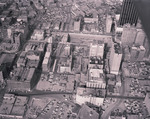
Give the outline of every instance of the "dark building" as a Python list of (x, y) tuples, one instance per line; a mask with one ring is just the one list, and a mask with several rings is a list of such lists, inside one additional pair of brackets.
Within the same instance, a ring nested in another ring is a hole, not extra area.
[(140, 19), (145, 32), (146, 32), (146, 34), (148, 38), (148, 42), (150, 43), (150, 23), (149, 25), (150, 17), (150, 0), (133, 0), (135, 4), (135, 6), (138, 12), (139, 16)]
[(136, 24), (134, 25), (136, 25), (138, 21), (138, 12), (135, 6), (135, 4), (134, 0), (124, 0), (123, 3), (122, 9), (120, 17), (119, 23), (121, 26), (127, 23), (131, 24), (132, 25)]

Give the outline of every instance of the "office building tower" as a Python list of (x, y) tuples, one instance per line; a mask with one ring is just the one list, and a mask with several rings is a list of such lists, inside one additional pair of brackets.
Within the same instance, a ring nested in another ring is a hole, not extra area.
[(142, 61), (145, 55), (146, 49), (145, 50), (144, 46), (140, 46), (139, 48), (139, 52), (137, 60), (140, 61)]
[(113, 44), (111, 50), (109, 62), (110, 66), (110, 73), (117, 75), (118, 75), (119, 71), (122, 58), (122, 46), (121, 48), (120, 44)]
[(132, 62), (136, 61), (136, 60), (138, 57), (138, 48), (136, 46), (132, 46), (134, 47), (131, 47), (130, 54), (130, 61)]
[(145, 56), (146, 50), (144, 47), (145, 46), (140, 45), (142, 46), (134, 46), (131, 48), (130, 55), (131, 56), (130, 59), (131, 62), (138, 61), (142, 61)]
[(132, 46), (135, 40), (137, 33), (137, 31), (135, 27), (130, 25), (131, 24), (127, 24), (123, 26), (123, 30), (121, 38), (121, 42), (123, 46), (129, 45), (127, 46)]
[(134, 25), (136, 25), (138, 20), (138, 14), (137, 10), (135, 6), (135, 2), (132, 0), (124, 0), (123, 3), (121, 14), (119, 22), (120, 25), (124, 25), (124, 24), (128, 23), (132, 25), (136, 24)]
[(106, 20), (106, 32), (109, 33), (111, 32), (112, 23), (113, 21), (112, 20), (112, 16), (111, 15), (107, 15)]
[(146, 50), (145, 55), (145, 57), (149, 57), (150, 51), (150, 43), (148, 38), (146, 36), (144, 43), (144, 45), (142, 46), (144, 46)]
[(141, 29), (143, 28), (142, 23), (140, 18), (139, 17), (136, 25), (136, 28)]
[(145, 41), (146, 36), (145, 32), (141, 29), (137, 29), (137, 35), (135, 40), (135, 44), (139, 45), (143, 45), (144, 43), (144, 39)]

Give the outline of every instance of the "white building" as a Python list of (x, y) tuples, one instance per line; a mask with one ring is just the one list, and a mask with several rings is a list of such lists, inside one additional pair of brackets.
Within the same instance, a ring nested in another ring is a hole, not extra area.
[(78, 21), (74, 21), (74, 31), (80, 32), (78, 31), (80, 31), (80, 27), (81, 21), (80, 20)]
[(103, 73), (102, 73), (97, 69), (90, 69), (89, 72), (89, 79), (90, 80), (86, 81), (86, 87), (95, 88), (100, 88), (104, 89), (106, 86), (105, 77)]
[(31, 35), (31, 40), (44, 40), (44, 30), (36, 30), (38, 29), (34, 30), (32, 37)]
[(92, 43), (90, 45), (90, 56), (97, 56), (103, 58), (104, 50), (104, 44)]
[(87, 103), (87, 102), (95, 105), (99, 106), (103, 104), (104, 98), (99, 98), (101, 97), (95, 96), (93, 95), (95, 91), (94, 89), (87, 88), (83, 88), (79, 87), (77, 89), (76, 99), (76, 103), (80, 105)]
[(110, 73), (117, 75), (118, 75), (119, 71), (122, 58), (122, 49), (120, 45), (118, 44), (113, 44), (111, 50), (109, 62), (110, 66)]
[(84, 18), (84, 22), (87, 23), (98, 23), (98, 17), (96, 18)]

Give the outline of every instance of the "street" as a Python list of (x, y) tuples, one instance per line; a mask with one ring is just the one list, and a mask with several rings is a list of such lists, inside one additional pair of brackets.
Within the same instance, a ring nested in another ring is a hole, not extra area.
[[(101, 119), (108, 119), (111, 113), (111, 111), (112, 111), (122, 103), (123, 99), (119, 98), (118, 98), (116, 102), (108, 107), (108, 110), (107, 108), (103, 114), (102, 113)], [(124, 96), (125, 90), (125, 84), (123, 81), (122, 83), (120, 95), (123, 96)]]

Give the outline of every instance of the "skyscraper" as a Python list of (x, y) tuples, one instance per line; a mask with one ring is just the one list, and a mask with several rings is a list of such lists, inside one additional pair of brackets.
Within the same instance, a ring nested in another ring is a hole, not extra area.
[(117, 75), (118, 75), (119, 71), (122, 58), (122, 49), (120, 45), (121, 44), (113, 44), (111, 50), (109, 62), (110, 66), (110, 73)]
[(130, 24), (126, 24), (123, 26), (123, 30), (121, 38), (121, 42), (123, 46), (129, 45), (127, 46), (132, 46), (135, 40), (137, 33), (137, 29), (133, 26), (130, 25)]
[(135, 6), (135, 4), (133, 0), (124, 0), (123, 3), (122, 9), (119, 22), (120, 25), (124, 25), (124, 24), (128, 23), (132, 25), (135, 24), (136, 26), (138, 19), (138, 14), (137, 10)]
[(138, 57), (139, 52), (138, 51), (138, 47), (134, 46), (132, 48), (131, 46), (130, 55), (130, 61), (132, 62), (136, 61), (136, 60)]
[(106, 32), (109, 33), (111, 32), (112, 22), (113, 22), (112, 19), (111, 15), (107, 15), (106, 20)]
[(137, 35), (135, 40), (135, 44), (142, 45), (144, 44), (144, 39), (145, 41), (146, 36), (145, 32), (141, 29), (137, 29)]
[(143, 47), (145, 46), (140, 45), (142, 46), (138, 46), (138, 44), (136, 47), (136, 45), (132, 47), (130, 51), (130, 57), (131, 55), (130, 60), (131, 62), (140, 61), (142, 61), (145, 55), (146, 51), (147, 50)]
[(144, 46), (140, 46), (139, 49), (138, 59), (136, 60), (141, 61), (142, 61), (145, 55), (146, 50), (145, 50)]
[(146, 36), (144, 43), (144, 45), (142, 46), (144, 46), (146, 50), (145, 55), (145, 57), (149, 57), (150, 55), (149, 56), (150, 52), (150, 43), (147, 37)]

